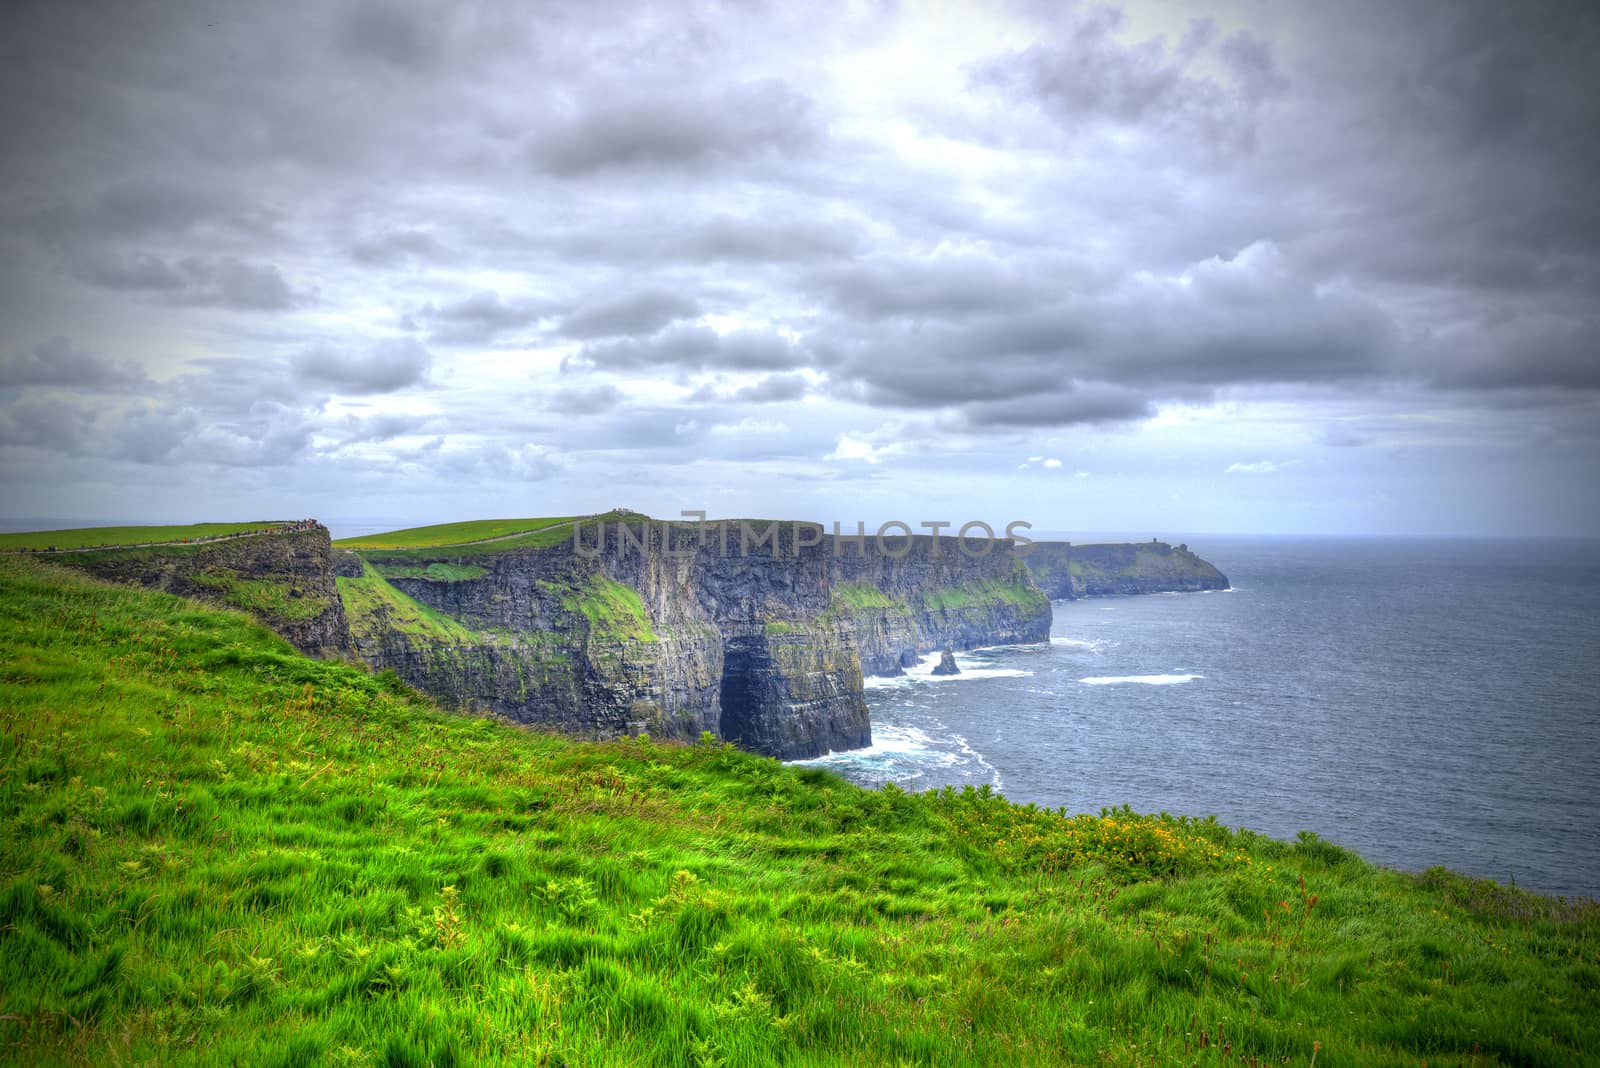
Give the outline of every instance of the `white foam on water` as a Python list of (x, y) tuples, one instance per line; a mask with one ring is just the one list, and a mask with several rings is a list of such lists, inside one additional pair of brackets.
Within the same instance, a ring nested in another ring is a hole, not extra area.
[(873, 725), (873, 745), (864, 748), (830, 752), (820, 757), (785, 762), (799, 766), (835, 766), (843, 764), (911, 765), (917, 767), (944, 767), (956, 763), (959, 758), (957, 754), (937, 749), (933, 738), (923, 730), (911, 726)]
[(1080, 683), (1094, 686), (1125, 684), (1165, 685), (1174, 685), (1204, 678), (1201, 674), (1155, 674), (1153, 675), (1104, 676), (1085, 677), (1078, 679)]
[(1052, 636), (1049, 640), (1052, 645), (1098, 652), (1112, 643), (1106, 639), (1092, 640), (1081, 639), (1059, 636)]
[(1016, 678), (1033, 676), (1034, 672), (1023, 669), (990, 666), (987, 660), (965, 653), (955, 653), (955, 660), (960, 674), (944, 676), (932, 674), (942, 657), (942, 653), (931, 653), (922, 656), (917, 664), (907, 668), (904, 678), (907, 682), (945, 683), (990, 678)]
[(999, 772), (982, 754), (972, 747), (966, 738), (958, 734), (951, 734), (952, 740), (958, 743), (961, 754), (971, 759), (979, 766), (989, 772), (992, 787), (997, 791), (1003, 791), (1003, 780)]
[(905, 687), (911, 680), (906, 676), (868, 676), (863, 678), (863, 689), (891, 689)]

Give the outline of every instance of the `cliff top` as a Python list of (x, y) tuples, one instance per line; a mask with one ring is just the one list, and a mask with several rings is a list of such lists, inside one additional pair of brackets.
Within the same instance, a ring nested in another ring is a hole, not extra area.
[(94, 548), (114, 548), (197, 542), (249, 534), (264, 534), (294, 527), (310, 521), (259, 520), (233, 523), (198, 523), (185, 525), (105, 526), (0, 534), (0, 551), (39, 551)]

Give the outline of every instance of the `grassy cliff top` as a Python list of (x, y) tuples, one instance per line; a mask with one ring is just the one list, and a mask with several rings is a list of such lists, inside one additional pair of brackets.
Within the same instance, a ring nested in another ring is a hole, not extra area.
[(397, 549), (443, 547), (513, 537), (556, 525), (570, 524), (575, 517), (541, 517), (517, 519), (495, 519), (468, 521), (411, 528), (339, 540), (334, 543), (337, 547), (355, 549)]
[(581, 743), (443, 712), (392, 678), (303, 657), (242, 615), (97, 581), (37, 561), (0, 559), (0, 1043), (7, 1063), (689, 1065), (1212, 1063), (1338, 1066), (1579, 1063), (1600, 1047), (1600, 918), (1593, 903), (1557, 901), (1435, 870), (1419, 877), (1380, 869), (1310, 835), (1291, 845), (1204, 821), (1115, 810), (1080, 816), (1016, 805), (986, 791), (863, 791), (831, 776), (709, 744)]
[(36, 532), (0, 533), (0, 551), (27, 549), (43, 550), (53, 546), (58, 549), (92, 548), (175, 542), (222, 537), (236, 534), (270, 530), (283, 525), (282, 521), (263, 521), (237, 523), (199, 523), (186, 525), (95, 527)]
[[(482, 520), (467, 521), (414, 528), (339, 540), (334, 543), (335, 547), (351, 549), (366, 555), (388, 553), (396, 559), (413, 555), (419, 550), (447, 550), (454, 555), (476, 555), (527, 548), (549, 547), (573, 538), (573, 523), (590, 524), (620, 520), (637, 522), (649, 518), (638, 513), (623, 511), (613, 511), (595, 515)], [(595, 539), (595, 527), (587, 525), (582, 536), (590, 543)]]

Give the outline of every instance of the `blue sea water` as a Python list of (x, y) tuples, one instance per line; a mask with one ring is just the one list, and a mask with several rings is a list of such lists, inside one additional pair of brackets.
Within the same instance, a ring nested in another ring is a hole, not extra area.
[(1206, 815), (1288, 840), (1306, 828), (1384, 865), (1415, 871), (1436, 864), (1550, 893), (1600, 897), (1600, 545), (1594, 541), (1244, 538), (1193, 536), (1189, 545), (1229, 575), (1232, 591), (1057, 601), (1050, 643), (958, 653), (959, 677), (930, 676), (933, 656), (905, 678), (867, 680), (875, 745), (810, 761), (867, 786), (893, 781), (909, 789), (989, 783), (1013, 800), (1083, 812), (1126, 803), (1137, 810)]

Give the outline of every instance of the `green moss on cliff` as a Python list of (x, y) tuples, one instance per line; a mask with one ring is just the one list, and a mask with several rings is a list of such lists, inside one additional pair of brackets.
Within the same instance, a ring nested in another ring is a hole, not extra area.
[(215, 592), (224, 604), (251, 612), (270, 620), (302, 622), (317, 618), (331, 607), (330, 599), (314, 593), (300, 590), (281, 580), (246, 578), (232, 568), (215, 567), (191, 576), (192, 583)]
[(402, 565), (379, 563), (375, 565), (380, 574), (387, 578), (409, 578), (433, 581), (466, 581), (480, 578), (488, 574), (487, 568), (475, 565), (467, 565), (437, 561), (424, 565)]
[(562, 607), (587, 618), (591, 635), (606, 640), (654, 642), (658, 640), (639, 594), (634, 588), (594, 573), (583, 587), (566, 592), (561, 598)]
[(905, 608), (904, 602), (897, 600), (871, 584), (862, 582), (837, 583), (833, 589), (833, 597), (852, 609)]
[(986, 603), (999, 602), (1025, 608), (1038, 608), (1048, 606), (1048, 598), (1033, 586), (1018, 582), (1007, 583), (992, 579), (980, 579), (954, 586), (931, 589), (923, 592), (922, 599), (925, 609), (937, 612), (957, 611)]
[(430, 642), (466, 644), (481, 643), (486, 637), (449, 616), (416, 601), (394, 587), (370, 564), (364, 563), (362, 578), (336, 578), (337, 585), (352, 633), (359, 638), (378, 640), (385, 630), (395, 630), (410, 637)]

